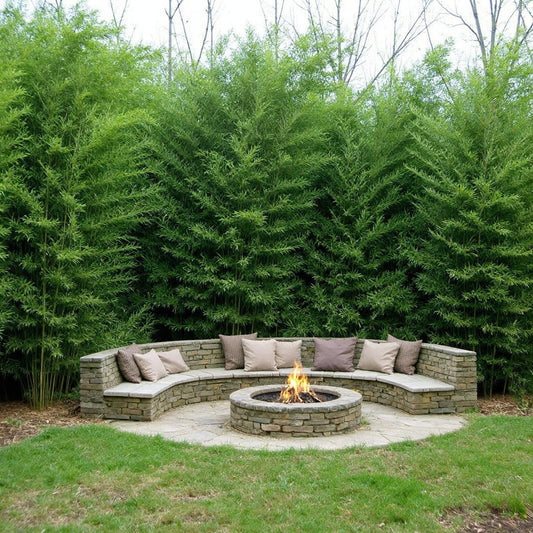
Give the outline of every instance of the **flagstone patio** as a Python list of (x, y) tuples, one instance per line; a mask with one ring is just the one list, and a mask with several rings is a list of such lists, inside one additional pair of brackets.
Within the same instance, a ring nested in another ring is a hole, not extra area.
[(410, 440), (414, 441), (459, 430), (466, 425), (466, 420), (458, 415), (410, 415), (399, 409), (370, 402), (362, 402), (362, 427), (351, 433), (327, 437), (304, 438), (255, 436), (242, 433), (230, 428), (230, 404), (228, 400), (192, 404), (167, 411), (156, 420), (147, 422), (125, 421), (111, 421), (110, 426), (123, 431), (152, 436), (159, 435), (168, 440), (208, 446), (232, 446), (242, 449), (255, 449), (275, 451), (290, 449), (313, 449), (332, 450), (353, 447), (378, 447), (397, 442)]

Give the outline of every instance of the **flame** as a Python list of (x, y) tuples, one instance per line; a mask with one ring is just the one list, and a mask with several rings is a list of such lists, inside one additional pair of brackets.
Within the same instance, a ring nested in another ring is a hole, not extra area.
[(298, 362), (295, 361), (293, 371), (288, 377), (285, 389), (281, 391), (279, 401), (286, 403), (305, 403), (301, 396), (303, 394), (308, 394), (316, 401), (320, 401), (312, 391), (307, 377), (303, 372), (302, 365)]

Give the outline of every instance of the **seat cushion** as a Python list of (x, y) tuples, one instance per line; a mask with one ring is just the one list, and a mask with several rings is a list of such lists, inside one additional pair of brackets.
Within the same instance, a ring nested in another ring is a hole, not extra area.
[(411, 375), (415, 373), (415, 366), (418, 362), (422, 341), (423, 340), (411, 341), (407, 341), (399, 339), (389, 334), (387, 337), (387, 342), (396, 342), (400, 344), (399, 351), (395, 361), (394, 371), (397, 372)]
[(253, 334), (239, 335), (219, 335), (223, 350), (225, 362), (225, 368), (228, 370), (244, 368), (244, 354), (242, 346), (242, 339), (257, 339), (257, 333), (251, 333)]
[(314, 338), (315, 350), (315, 356), (312, 370), (339, 371), (351, 372), (355, 370), (353, 363), (355, 348), (358, 339), (356, 338), (346, 338), (328, 339)]

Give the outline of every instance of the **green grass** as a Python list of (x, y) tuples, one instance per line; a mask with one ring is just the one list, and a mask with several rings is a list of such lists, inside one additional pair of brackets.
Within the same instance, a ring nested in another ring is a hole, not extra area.
[(533, 505), (533, 423), (530, 417), (482, 417), (470, 414), (470, 425), (459, 432), (418, 442), (408, 442), (377, 449), (355, 448), (333, 452), (313, 451), (259, 452), (222, 448), (205, 448), (119, 432), (103, 425), (92, 425), (66, 429), (49, 429), (39, 436), (0, 450), (0, 531), (91, 531), (280, 532), (289, 530), (311, 532), (425, 532), (452, 531), (461, 525), (461, 517), (495, 509), (524, 516)]

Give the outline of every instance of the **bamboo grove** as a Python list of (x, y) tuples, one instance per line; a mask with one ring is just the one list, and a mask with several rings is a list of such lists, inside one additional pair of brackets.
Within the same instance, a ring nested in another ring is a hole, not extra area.
[(132, 45), (81, 7), (68, 14), (41, 8), (29, 18), (10, 4), (0, 16), (0, 382), (11, 394), (15, 383), (34, 406), (43, 406), (56, 396), (76, 390), (79, 356), (130, 342), (200, 337), (254, 331), (266, 336), (357, 336), (383, 338), (388, 332), (406, 338), (454, 345), (477, 351), (480, 386), (485, 393), (506, 389), (520, 394), (533, 389), (533, 114), (531, 54), (514, 40), (501, 41), (483, 69), (456, 70), (443, 46), (426, 54), (414, 68), (400, 72), (390, 69), (384, 80), (361, 92), (339, 83), (333, 65), (337, 48), (334, 38), (317, 41), (311, 32), (281, 49), (251, 34), (233, 47), (219, 46), (207, 66), (176, 64), (172, 84), (165, 81), (165, 59), (158, 51)]

